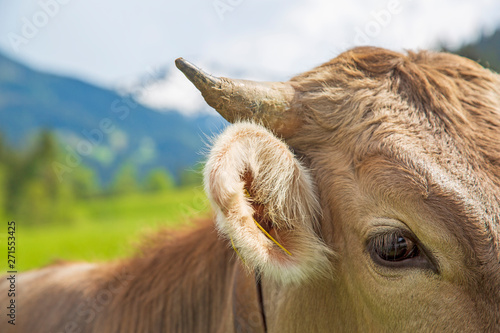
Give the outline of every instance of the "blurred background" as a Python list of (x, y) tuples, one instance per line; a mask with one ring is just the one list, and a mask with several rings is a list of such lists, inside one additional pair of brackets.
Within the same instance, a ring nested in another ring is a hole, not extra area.
[(17, 268), (23, 270), (41, 266), (58, 259), (83, 260), (103, 260), (131, 255), (134, 244), (142, 235), (164, 226), (173, 227), (189, 224), (192, 217), (209, 216), (209, 206), (202, 190), (200, 170), (209, 138), (221, 131), (227, 123), (204, 103), (199, 93), (174, 66), (174, 59), (182, 56), (216, 75), (259, 80), (286, 80), (323, 62), (356, 45), (374, 45), (401, 51), (408, 49), (444, 50), (467, 56), (496, 71), (500, 70), (500, 2), (492, 0), (442, 0), (333, 1), (329, 0), (211, 0), (207, 1), (113, 0), (0, 0), (0, 217), (4, 224), (0, 233), (0, 247), (6, 247), (7, 221), (15, 220), (17, 224)]

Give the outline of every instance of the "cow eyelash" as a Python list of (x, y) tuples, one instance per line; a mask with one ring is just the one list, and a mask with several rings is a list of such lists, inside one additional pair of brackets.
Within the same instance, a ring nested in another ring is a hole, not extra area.
[(397, 229), (393, 231), (386, 231), (381, 233), (375, 234), (368, 239), (367, 245), (367, 249), (373, 261), (378, 265), (390, 268), (417, 268), (430, 269), (437, 272), (436, 267), (429, 259), (416, 237), (406, 230)]
[(413, 258), (420, 253), (415, 241), (399, 232), (392, 232), (379, 235), (371, 239), (372, 246), (373, 250), (382, 260), (394, 262)]

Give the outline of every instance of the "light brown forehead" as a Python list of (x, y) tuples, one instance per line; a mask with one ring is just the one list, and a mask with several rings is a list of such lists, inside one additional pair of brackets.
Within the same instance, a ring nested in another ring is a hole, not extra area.
[(300, 94), (298, 106), (303, 108), (306, 124), (296, 138), (289, 142), (305, 151), (315, 150), (315, 158), (323, 154), (316, 146), (329, 151), (337, 149), (352, 157), (352, 163), (368, 170), (383, 195), (421, 196), (429, 207), (441, 212), (443, 219), (449, 219), (448, 227), (465, 237), (496, 244), (498, 250), (500, 239), (499, 221), (500, 185), (500, 78), (470, 60), (447, 54), (424, 52), (406, 55), (376, 48), (361, 48), (350, 51), (319, 67), (292, 80)]
[(368, 134), (373, 127), (393, 123), (405, 124), (400, 129), (418, 137), (420, 132), (428, 132), (437, 139), (450, 140), (456, 145), (462, 145), (463, 150), (470, 150), (474, 162), (484, 168), (488, 168), (493, 179), (500, 187), (500, 76), (483, 68), (476, 63), (458, 56), (444, 53), (420, 52), (406, 55), (382, 49), (365, 47), (351, 50), (330, 61), (310, 71), (293, 78), (291, 82), (297, 90), (297, 108), (302, 110), (305, 120), (311, 127), (305, 126), (304, 130), (310, 130), (316, 126), (332, 131), (331, 136), (336, 134), (345, 141), (347, 135)]
[(417, 215), (433, 217), (429, 220), (427, 218), (418, 222), (424, 226), (431, 223), (440, 227), (444, 233), (451, 233), (460, 241), (474, 249), (476, 253), (487, 253), (499, 248), (498, 229), (498, 214), (500, 207), (492, 195), (491, 188), (472, 173), (470, 166), (464, 165), (459, 167), (466, 175), (456, 177), (458, 161), (453, 164), (444, 164), (431, 156), (423, 154), (416, 149), (407, 150), (409, 146), (394, 146), (390, 149), (368, 151), (362, 158), (356, 159), (354, 163), (355, 178), (365, 194), (373, 195), (376, 199), (392, 206), (402, 208), (412, 206), (420, 208), (424, 212), (417, 212)]

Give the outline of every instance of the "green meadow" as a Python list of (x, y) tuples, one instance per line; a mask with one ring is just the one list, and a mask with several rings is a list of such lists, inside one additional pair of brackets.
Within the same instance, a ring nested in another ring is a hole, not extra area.
[[(143, 237), (162, 228), (175, 228), (192, 224), (197, 217), (207, 217), (210, 213), (209, 204), (201, 186), (166, 191), (147, 193), (134, 193), (122, 196), (98, 197), (78, 201), (71, 206), (74, 218), (69, 222), (59, 221), (47, 224), (34, 224), (29, 221), (16, 220), (16, 269), (22, 271), (43, 266), (58, 260), (83, 261), (103, 261), (132, 255)], [(7, 248), (7, 219), (4, 219), (1, 235), (0, 246)], [(0, 266), (7, 265), (5, 258)]]

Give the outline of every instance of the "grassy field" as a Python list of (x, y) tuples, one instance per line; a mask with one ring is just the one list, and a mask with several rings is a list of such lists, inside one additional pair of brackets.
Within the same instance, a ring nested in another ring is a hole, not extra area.
[[(189, 188), (166, 193), (137, 194), (121, 197), (99, 198), (77, 203), (75, 207), (76, 220), (70, 223), (60, 222), (45, 226), (25, 226), (22, 221), (16, 221), (16, 262), (18, 271), (22, 271), (42, 266), (59, 259), (72, 260), (99, 261), (131, 255), (142, 236), (157, 229), (167, 227), (171, 228), (188, 223), (194, 217), (207, 216), (210, 210), (208, 201), (201, 188)], [(0, 246), (6, 250), (7, 223), (3, 223), (6, 229), (1, 232)], [(0, 266), (7, 265), (4, 259)]]

